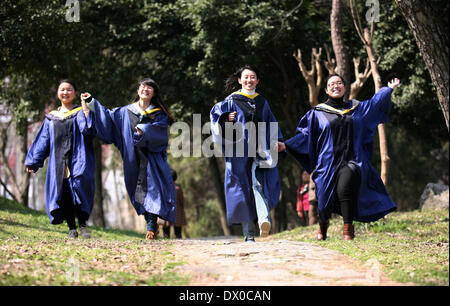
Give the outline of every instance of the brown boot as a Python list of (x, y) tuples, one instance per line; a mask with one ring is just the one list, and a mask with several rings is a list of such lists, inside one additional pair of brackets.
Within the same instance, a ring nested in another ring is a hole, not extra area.
[(155, 240), (157, 239), (158, 231), (154, 231), (156, 232), (148, 230), (147, 229), (146, 236), (146, 240)]
[(327, 236), (327, 231), (329, 224), (329, 220), (325, 220), (327, 221), (319, 221), (319, 230), (317, 234), (317, 239), (320, 240), (326, 240)]
[(354, 228), (353, 224), (344, 224), (343, 231), (343, 240), (350, 240), (354, 239)]

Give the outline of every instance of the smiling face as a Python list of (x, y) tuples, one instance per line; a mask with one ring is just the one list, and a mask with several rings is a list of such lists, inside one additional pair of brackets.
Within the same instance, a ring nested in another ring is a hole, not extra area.
[(327, 86), (325, 90), (326, 93), (332, 98), (342, 98), (346, 92), (346, 88), (344, 83), (342, 79), (338, 76), (334, 76), (330, 78), (329, 78), (327, 82)]
[(58, 97), (62, 104), (66, 105), (71, 104), (74, 99), (76, 95), (75, 89), (74, 88), (71, 84), (64, 82), (60, 84), (58, 88)]
[(238, 80), (239, 84), (241, 84), (242, 88), (248, 91), (252, 91), (256, 89), (256, 87), (259, 82), (258, 78), (255, 72), (251, 70), (247, 69), (243, 70), (239, 79)]
[(140, 99), (141, 100), (147, 103), (149, 103), (153, 96), (155, 91), (153, 87), (145, 84), (140, 84), (140, 85), (137, 91), (138, 95)]

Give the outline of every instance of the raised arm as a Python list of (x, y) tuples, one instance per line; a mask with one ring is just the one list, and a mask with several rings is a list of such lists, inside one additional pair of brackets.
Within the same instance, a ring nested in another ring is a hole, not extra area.
[(400, 79), (394, 78), (396, 79), (391, 80), (386, 87), (382, 87), (371, 99), (366, 101), (362, 101), (359, 106), (361, 114), (363, 117), (369, 128), (374, 129), (376, 128), (378, 124), (388, 122), (391, 109), (392, 109), (391, 96), (393, 91), (400, 83)]
[(120, 128), (115, 124), (112, 111), (104, 107), (99, 101), (94, 98), (88, 93), (82, 93), (81, 96), (83, 111), (89, 123), (89, 118), (93, 118), (92, 123), (95, 128), (95, 133), (98, 138), (107, 143), (113, 143), (121, 150), (122, 143), (121, 136)]

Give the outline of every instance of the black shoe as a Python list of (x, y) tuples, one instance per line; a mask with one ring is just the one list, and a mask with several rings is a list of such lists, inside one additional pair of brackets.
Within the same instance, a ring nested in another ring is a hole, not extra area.
[(86, 226), (80, 226), (80, 231), (81, 237), (87, 239), (91, 238), (90, 232), (89, 231)]
[(78, 238), (78, 233), (76, 229), (71, 229), (73, 230), (69, 230), (69, 232), (67, 236), (67, 238), (75, 239)]

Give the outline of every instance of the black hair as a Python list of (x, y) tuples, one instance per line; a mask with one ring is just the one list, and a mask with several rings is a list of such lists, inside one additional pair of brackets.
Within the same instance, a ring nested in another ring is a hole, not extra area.
[(67, 83), (71, 85), (73, 86), (71, 87), (73, 87), (75, 91), (77, 91), (77, 87), (75, 82), (72, 80), (68, 78), (64, 79), (61, 79), (58, 85), (58, 87), (63, 83)]
[[(153, 88), (154, 92), (153, 96), (150, 102), (157, 106), (161, 108), (166, 115), (168, 116), (169, 120), (169, 125), (171, 125), (176, 120), (174, 118), (170, 113), (164, 103), (160, 94), (160, 90), (159, 86), (153, 79), (149, 78), (145, 78), (139, 82), (138, 85), (139, 86), (143, 84), (149, 86)], [(132, 103), (139, 101), (139, 95), (136, 94), (136, 95), (132, 101)]]
[(249, 65), (245, 65), (237, 70), (225, 80), (225, 92), (227, 93), (231, 93), (241, 88), (241, 84), (239, 84), (238, 80), (241, 76), (243, 71), (247, 69), (252, 71), (255, 72), (256, 76), (258, 80), (260, 79), (260, 75), (258, 70), (256, 68)]

